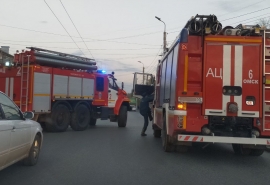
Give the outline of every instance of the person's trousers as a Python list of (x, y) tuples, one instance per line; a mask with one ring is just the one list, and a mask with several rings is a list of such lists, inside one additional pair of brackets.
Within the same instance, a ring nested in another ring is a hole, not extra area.
[(148, 116), (150, 115), (147, 114), (145, 114), (143, 115), (144, 119), (144, 127), (143, 128), (145, 132), (147, 128), (149, 123), (148, 120)]

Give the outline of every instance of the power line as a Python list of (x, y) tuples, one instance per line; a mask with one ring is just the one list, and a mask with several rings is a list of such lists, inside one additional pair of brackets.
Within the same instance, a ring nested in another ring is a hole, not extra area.
[(61, 3), (69, 18), (76, 30), (83, 42), (86, 47), (93, 58), (94, 58), (94, 57), (89, 49), (81, 35), (78, 30), (70, 16), (65, 7), (61, 0), (60, 0), (60, 4)]
[[(6, 25), (0, 24), (0, 26), (5, 27), (11, 28), (14, 29), (18, 29), (26, 31), (30, 31), (33, 32), (46, 34), (58, 36), (67, 37), (69, 36), (67, 35), (60, 34), (49, 32), (40, 31), (36, 30), (28, 29), (17, 27)], [(128, 42), (114, 41), (110, 41), (99, 39), (85, 38), (83, 39), (88, 39), (92, 41), (99, 41), (103, 42), (101, 41), (116, 43), (124, 44), (137, 45), (142, 45), (155, 46), (157, 45), (146, 44), (136, 43)], [(80, 37), (72, 36), (74, 38), (78, 38)], [(87, 42), (91, 42), (89, 41), (84, 41)]]
[(58, 18), (50, 7), (47, 3), (46, 0), (44, 0), (44, 1), (55, 17), (62, 26), (72, 40), (81, 52), (85, 57), (86, 57), (82, 51), (74, 40), (66, 29)]
[[(232, 26), (234, 24), (239, 24), (244, 22), (248, 20), (254, 20), (252, 19), (258, 20), (263, 18), (267, 18), (265, 17), (261, 17), (261, 16), (268, 15), (270, 14), (270, 13), (266, 13), (268, 14), (265, 14), (258, 16), (247, 19), (233, 23), (232, 22)], [(260, 17), (262, 18), (257, 19), (255, 19), (259, 17)]]
[(266, 0), (262, 0), (262, 1), (257, 2), (244, 7), (236, 10), (229, 13), (224, 14), (217, 17), (223, 17), (225, 15), (231, 14), (233, 12), (238, 12), (239, 10), (243, 10), (244, 9), (252, 6), (260, 3)]
[(270, 7), (269, 7), (255, 11), (244, 14), (237, 16), (226, 19), (219, 21), (219, 22), (228, 20), (236, 18), (241, 17), (245, 15), (247, 15), (261, 11), (265, 10), (270, 8)]
[(150, 70), (152, 67), (151, 68), (152, 64), (154, 67), (154, 63), (161, 50), (161, 48), (160, 48), (155, 57), (148, 67), (146, 67), (146, 70), (148, 68), (148, 70), (146, 72)]
[[(270, 16), (266, 16), (268, 17), (263, 17), (259, 19), (251, 20), (253, 21), (243, 22), (246, 24), (247, 23), (254, 22), (254, 21), (266, 18), (270, 18)], [(236, 23), (235, 22), (235, 24), (236, 24)]]

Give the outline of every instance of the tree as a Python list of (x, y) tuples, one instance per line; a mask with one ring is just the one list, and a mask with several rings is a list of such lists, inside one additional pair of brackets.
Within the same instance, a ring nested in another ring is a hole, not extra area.
[(258, 24), (262, 27), (266, 27), (264, 28), (270, 29), (270, 18), (267, 19), (265, 18), (261, 19), (258, 21)]

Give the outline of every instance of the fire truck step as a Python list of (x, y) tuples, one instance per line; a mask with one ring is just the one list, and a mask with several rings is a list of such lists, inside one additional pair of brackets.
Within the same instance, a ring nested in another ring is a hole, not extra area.
[(266, 103), (270, 103), (270, 101), (268, 100), (263, 101)]
[(270, 117), (270, 114), (266, 114), (263, 116)]
[(270, 89), (270, 87), (265, 87), (265, 89)]
[(265, 61), (270, 61), (270, 59), (265, 59)]
[(270, 32), (264, 32), (266, 33), (270, 33)]
[(270, 47), (270, 45), (265, 45), (265, 47)]

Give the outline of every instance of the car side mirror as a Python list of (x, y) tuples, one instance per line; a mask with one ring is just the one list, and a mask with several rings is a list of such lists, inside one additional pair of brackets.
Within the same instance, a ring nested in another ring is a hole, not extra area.
[(124, 88), (124, 82), (122, 82), (122, 91)]
[(25, 119), (33, 119), (34, 117), (34, 113), (32, 112), (24, 112), (23, 114)]

